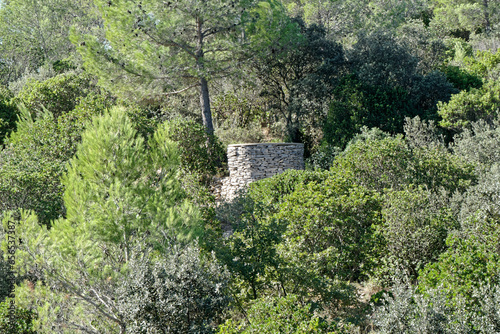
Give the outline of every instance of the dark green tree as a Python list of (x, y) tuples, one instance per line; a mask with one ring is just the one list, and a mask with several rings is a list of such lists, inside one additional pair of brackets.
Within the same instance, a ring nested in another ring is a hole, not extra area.
[(340, 45), (326, 38), (326, 32), (323, 27), (316, 25), (307, 26), (299, 17), (291, 21), (300, 27), (300, 35), (289, 43), (271, 45), (265, 54), (261, 57), (256, 58), (252, 65), (262, 83), (262, 95), (268, 98), (271, 108), (276, 114), (275, 119), (279, 120), (284, 122), (287, 135), (289, 140), (295, 142), (304, 141), (300, 134), (306, 132), (308, 127), (318, 129), (323, 119), (331, 91), (344, 63), (343, 49)]
[(392, 134), (403, 133), (404, 118), (419, 116), (423, 119), (437, 119), (436, 106), (438, 101), (448, 101), (452, 93), (457, 91), (451, 84), (446, 81), (446, 77), (440, 72), (431, 72), (425, 75), (420, 72), (419, 65), (419, 59), (409, 53), (408, 48), (389, 34), (381, 31), (367, 35), (363, 35), (347, 55), (350, 67), (349, 72), (335, 89), (324, 127), (325, 142), (335, 146), (344, 147), (347, 143), (362, 126), (377, 127)]

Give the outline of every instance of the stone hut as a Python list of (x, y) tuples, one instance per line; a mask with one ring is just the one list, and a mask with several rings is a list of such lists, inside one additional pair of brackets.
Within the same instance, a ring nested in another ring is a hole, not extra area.
[(295, 169), (300, 170), (304, 169), (304, 161), (303, 157), (304, 151), (304, 145), (297, 143), (258, 143), (254, 144), (239, 144), (229, 145), (227, 150), (228, 160), (228, 165), (230, 176), (222, 179), (222, 183), (220, 195), (221, 199), (225, 201), (232, 201), (239, 190), (245, 189), (249, 183), (281, 173), (288, 169)]

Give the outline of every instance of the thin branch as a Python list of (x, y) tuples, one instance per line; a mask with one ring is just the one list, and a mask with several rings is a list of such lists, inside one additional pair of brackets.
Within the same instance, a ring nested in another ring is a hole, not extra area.
[(168, 96), (178, 94), (183, 92), (189, 89), (193, 88), (200, 85), (198, 84), (200, 83), (195, 83), (197, 84), (194, 84), (190, 86), (184, 88), (180, 90), (167, 93), (165, 93), (165, 96)]

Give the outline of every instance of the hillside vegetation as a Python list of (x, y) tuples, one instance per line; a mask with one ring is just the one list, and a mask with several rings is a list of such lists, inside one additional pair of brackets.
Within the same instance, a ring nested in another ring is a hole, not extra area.
[[(215, 333), (458, 334), (500, 334), (500, 2), (491, 0), (409, 0), (393, 1), (325, 0), (169, 0), (13, 0), (0, 2), (0, 320), (0, 334), (72, 333)], [(213, 192), (214, 180), (228, 175), (226, 145), (246, 142), (291, 142), (304, 143), (306, 170), (291, 171), (255, 182), (233, 202), (217, 205)]]

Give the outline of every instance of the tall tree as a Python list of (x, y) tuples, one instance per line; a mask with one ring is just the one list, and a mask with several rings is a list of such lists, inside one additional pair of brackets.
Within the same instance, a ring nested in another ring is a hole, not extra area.
[(228, 74), (233, 67), (235, 56), (234, 52), (250, 41), (245, 36), (245, 29), (249, 25), (255, 9), (259, 6), (256, 0), (225, 0), (209, 1), (191, 0), (149, 1), (141, 2), (133, 0), (96, 0), (105, 22), (106, 36), (104, 40), (90, 35), (80, 37), (75, 34), (73, 38), (85, 60), (86, 68), (100, 76), (100, 82), (118, 92), (130, 94), (135, 97), (162, 98), (197, 87), (200, 93), (200, 103), (204, 127), (209, 134), (213, 133), (212, 115), (210, 106), (209, 81)]

